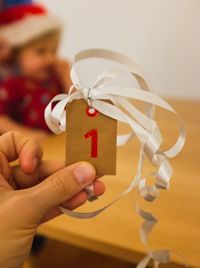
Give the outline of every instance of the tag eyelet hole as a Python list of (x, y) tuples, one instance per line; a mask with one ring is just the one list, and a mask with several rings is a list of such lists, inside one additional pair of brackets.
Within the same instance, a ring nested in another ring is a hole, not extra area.
[(86, 110), (87, 115), (91, 117), (92, 117), (96, 116), (97, 112), (97, 110), (95, 108), (91, 107), (87, 107)]

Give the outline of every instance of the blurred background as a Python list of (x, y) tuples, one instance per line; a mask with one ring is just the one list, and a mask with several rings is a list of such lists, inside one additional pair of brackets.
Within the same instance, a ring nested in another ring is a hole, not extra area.
[(200, 0), (176, 0), (172, 1), (166, 0), (121, 0), (117, 1), (113, 0), (86, 0), (82, 1), (78, 0), (37, 0), (42, 3), (53, 13), (58, 15), (64, 23), (64, 34), (61, 47), (61, 55), (67, 57), (73, 61), (73, 56), (79, 51), (88, 48), (105, 48), (115, 50), (126, 54), (134, 59), (137, 63), (141, 65), (153, 83), (156, 93), (172, 98), (200, 98), (200, 25)]
[[(44, 23), (44, 31), (39, 34), (43, 23), (36, 24), (37, 14), (29, 26), (26, 19), (31, 14), (29, 10), (22, 17), (22, 26), (16, 35), (16, 28), (11, 29), (11, 38), (14, 43), (24, 32), (27, 36), (18, 44), (13, 44), (8, 40), (3, 40), (7, 46), (7, 56), (0, 63), (0, 119), (0, 135), (15, 129), (39, 141), (44, 151), (44, 159), (53, 160), (65, 160), (65, 133), (57, 137), (48, 129), (44, 117), (44, 110), (54, 96), (67, 91), (71, 84), (69, 74), (70, 66), (77, 52), (90, 48), (103, 48), (120, 52), (134, 59), (142, 68), (152, 82), (155, 92), (167, 99), (183, 120), (187, 135), (186, 143), (181, 154), (172, 161), (174, 174), (170, 190), (160, 196), (157, 203), (147, 208), (161, 219), (149, 241), (151, 249), (171, 248), (184, 256), (192, 267), (200, 267), (200, 227), (200, 182), (199, 177), (200, 141), (200, 0), (53, 0), (37, 0), (32, 1), (41, 4), (52, 14), (58, 16), (58, 21), (48, 16), (53, 26), (47, 31), (45, 30), (51, 23)], [(64, 268), (68, 267), (107, 268), (133, 268), (146, 254), (146, 250), (141, 241), (139, 231), (142, 221), (134, 211), (137, 191), (133, 191), (123, 199), (95, 218), (82, 221), (63, 215), (40, 226), (31, 251), (30, 258), (23, 268)], [(84, 204), (83, 211), (90, 211), (105, 205), (126, 188), (136, 169), (139, 147), (139, 142), (135, 139), (117, 150), (117, 176), (105, 176), (101, 179), (106, 183), (106, 194), (95, 202)], [(176, 142), (178, 131), (177, 118), (158, 108), (156, 118), (164, 138), (164, 149), (169, 148)], [(100, 72), (114, 65), (110, 62), (92, 59), (78, 64), (78, 73), (84, 86), (89, 86)], [(165, 267), (176, 268), (185, 267), (184, 261), (173, 255), (172, 262)], [(31, 3), (31, 0), (6, 0), (8, 9), (18, 4)], [(64, 27), (58, 58), (56, 49), (59, 43), (60, 23), (60, 18)], [(136, 82), (128, 76), (117, 82), (117, 85)], [(120, 132), (126, 133), (127, 129), (118, 124)], [(0, 31), (7, 26), (4, 19), (2, 25), (0, 20)], [(151, 168), (147, 164), (144, 170), (145, 175)], [(41, 17), (46, 20), (46, 13), (40, 13)], [(14, 20), (10, 27), (16, 27)]]

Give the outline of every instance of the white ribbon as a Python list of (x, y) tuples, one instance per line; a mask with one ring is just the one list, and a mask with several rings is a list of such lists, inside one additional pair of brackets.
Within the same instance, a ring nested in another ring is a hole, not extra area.
[[(171, 177), (173, 172), (168, 159), (177, 155), (181, 150), (185, 141), (185, 133), (182, 121), (171, 106), (167, 102), (157, 95), (152, 92), (152, 87), (146, 76), (138, 66), (128, 57), (112, 51), (100, 49), (90, 49), (81, 52), (76, 55), (74, 64), (71, 70), (71, 77), (73, 84), (68, 95), (62, 94), (55, 96), (45, 109), (45, 119), (48, 126), (54, 133), (58, 134), (64, 132), (66, 128), (66, 113), (65, 108), (67, 104), (76, 99), (83, 99), (90, 105), (101, 113), (112, 118), (129, 125), (131, 129), (130, 133), (123, 135), (117, 137), (117, 145), (121, 146), (125, 144), (134, 137), (136, 136), (141, 144), (139, 159), (136, 174), (127, 189), (118, 196), (110, 203), (104, 207), (92, 212), (82, 213), (61, 208), (62, 212), (73, 217), (82, 219), (94, 217), (123, 197), (137, 186), (139, 190), (139, 195), (148, 202), (153, 202), (159, 194), (159, 189), (168, 189)], [(89, 88), (82, 87), (75, 68), (75, 64), (82, 60), (90, 58), (100, 58), (113, 61), (127, 66), (130, 71), (108, 70), (99, 75), (93, 85)], [(158, 126), (154, 119), (154, 111), (156, 105), (177, 115), (180, 127), (179, 131), (179, 135), (175, 144), (168, 151), (162, 151), (161, 147), (163, 140)], [(150, 260), (154, 258), (154, 267), (158, 267), (160, 263), (168, 263), (170, 260), (170, 251), (166, 250), (152, 251), (147, 248), (147, 237), (158, 220), (151, 214), (136, 206), (136, 211), (144, 220), (141, 230), (141, 239), (148, 251), (148, 255), (139, 263), (138, 268), (145, 268)], [(130, 74), (138, 81), (139, 88), (112, 86), (108, 86), (108, 82), (125, 73)], [(142, 172), (143, 162), (145, 157), (157, 168), (156, 172), (150, 174), (146, 177), (142, 179)], [(138, 109), (129, 101), (130, 99), (145, 102), (145, 114)], [(152, 175), (155, 179), (155, 184), (151, 187), (147, 185), (147, 177)], [(110, 100), (113, 104), (108, 103), (103, 100)], [(57, 102), (53, 109), (52, 104)], [(75, 89), (75, 92), (71, 92)]]

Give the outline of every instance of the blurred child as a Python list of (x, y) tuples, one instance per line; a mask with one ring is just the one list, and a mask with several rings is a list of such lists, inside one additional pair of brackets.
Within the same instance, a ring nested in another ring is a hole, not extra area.
[(12, 50), (13, 75), (0, 83), (0, 134), (15, 129), (23, 132), (37, 139), (42, 139), (48, 135), (48, 129), (45, 123), (44, 116), (44, 110), (46, 106), (52, 98), (70, 87), (71, 83), (69, 76), (69, 64), (57, 58), (57, 52), (60, 40), (61, 30), (61, 26), (60, 21), (56, 18), (47, 14), (43, 7), (33, 3), (29, 0), (8, 0), (5, 8), (0, 15), (0, 36), (9, 42)]

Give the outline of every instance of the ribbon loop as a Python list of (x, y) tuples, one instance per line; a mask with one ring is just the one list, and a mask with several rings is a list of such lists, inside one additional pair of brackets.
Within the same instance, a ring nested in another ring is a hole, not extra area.
[[(159, 189), (168, 189), (170, 181), (173, 171), (168, 159), (174, 157), (180, 152), (184, 145), (185, 139), (185, 133), (182, 121), (179, 117), (179, 135), (177, 141), (170, 149), (165, 152), (161, 150), (163, 139), (158, 126), (154, 118), (155, 106), (158, 106), (177, 115), (173, 108), (164, 100), (152, 92), (152, 86), (145, 74), (131, 59), (119, 53), (107, 50), (99, 49), (91, 49), (82, 51), (75, 56), (75, 62), (71, 70), (71, 79), (73, 83), (68, 94), (61, 94), (53, 98), (46, 108), (45, 113), (46, 122), (49, 127), (54, 133), (58, 134), (66, 130), (66, 113), (65, 108), (67, 104), (76, 99), (83, 99), (91, 106), (103, 114), (121, 122), (129, 125), (131, 130), (130, 133), (123, 135), (117, 137), (117, 146), (121, 146), (125, 144), (133, 138), (137, 137), (141, 144), (138, 164), (136, 174), (127, 189), (106, 206), (95, 211), (83, 213), (67, 210), (61, 207), (61, 210), (69, 216), (82, 219), (91, 218), (97, 215), (120, 199), (139, 185), (139, 194), (146, 202), (153, 202), (159, 194)], [(108, 70), (99, 75), (96, 80), (90, 88), (84, 88), (81, 83), (75, 68), (75, 66), (79, 61), (90, 58), (96, 58), (110, 60), (125, 65), (127, 70)], [(140, 233), (140, 237), (146, 248), (148, 237), (155, 224), (157, 223), (157, 219), (150, 213), (143, 210), (136, 206), (137, 214), (141, 216), (144, 220)], [(139, 264), (136, 268), (145, 268), (152, 258), (154, 261), (154, 267), (158, 267), (160, 263), (168, 263), (170, 260), (170, 255), (168, 250), (152, 251), (147, 249), (148, 254)], [(110, 81), (123, 74), (129, 74), (138, 81), (139, 88), (112, 86), (107, 86)], [(157, 168), (156, 172), (150, 173), (144, 178), (142, 178), (142, 169), (145, 157), (149, 160), (151, 164)], [(137, 100), (145, 103), (145, 112), (142, 112), (131, 103), (130, 100)], [(146, 181), (149, 176), (154, 176), (156, 183), (152, 186), (148, 186)], [(52, 108), (53, 102), (57, 102), (53, 109)], [(104, 102), (110, 99), (111, 103)]]

